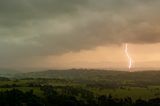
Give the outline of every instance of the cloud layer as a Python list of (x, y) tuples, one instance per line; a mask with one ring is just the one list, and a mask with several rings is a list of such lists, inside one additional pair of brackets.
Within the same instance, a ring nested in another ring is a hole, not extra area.
[(95, 0), (13, 0), (1, 0), (0, 3), (0, 57), (2, 61), (0, 63), (7, 63), (18, 58), (41, 56), (54, 55), (64, 53), (71, 51), (76, 51), (93, 48), (100, 46), (113, 44), (134, 43), (160, 43), (160, 27), (159, 18), (160, 20), (159, 10), (160, 0)]

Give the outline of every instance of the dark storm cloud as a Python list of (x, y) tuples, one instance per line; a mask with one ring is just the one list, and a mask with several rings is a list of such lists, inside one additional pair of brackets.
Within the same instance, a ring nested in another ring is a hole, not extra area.
[(84, 49), (88, 49), (108, 44), (122, 44), (126, 42), (131, 43), (156, 43), (160, 42), (160, 32), (159, 11), (160, 0), (95, 0), (1, 0), (0, 3), (0, 57), (7, 62), (10, 60), (12, 60), (29, 56), (43, 56), (69, 52), (70, 51), (76, 51)]
[(3, 25), (8, 27), (11, 26), (15, 26), (20, 24), (24, 24), (28, 22), (28, 21), (35, 20), (47, 19), (59, 16), (59, 15), (63, 15), (67, 13), (68, 14), (74, 14), (78, 6), (83, 4), (86, 3), (85, 0), (49, 0), (13, 0), (2, 0), (0, 1), (1, 25)]

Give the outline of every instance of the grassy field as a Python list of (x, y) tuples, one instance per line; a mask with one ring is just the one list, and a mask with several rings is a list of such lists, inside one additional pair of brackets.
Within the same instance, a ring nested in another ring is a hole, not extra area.
[[(43, 96), (43, 92), (41, 91), (40, 87), (45, 85), (55, 87), (56, 89), (57, 90), (68, 87), (68, 86), (78, 88), (82, 88), (88, 90), (92, 92), (96, 95), (98, 96), (103, 95), (107, 95), (111, 94), (113, 97), (120, 98), (130, 97), (134, 100), (141, 98), (147, 100), (153, 98), (160, 97), (160, 72), (136, 72), (132, 73), (124, 72), (109, 71), (97, 70), (66, 70), (62, 71), (49, 71), (36, 73), (24, 74), (19, 77), (21, 78), (15, 77), (17, 78), (0, 78), (0, 91), (4, 91), (14, 89), (12, 88), (18, 89), (24, 92), (26, 92), (30, 90), (33, 90), (34, 94), (38, 95), (39, 96)], [(44, 74), (45, 78), (41, 78)], [(26, 75), (27, 77), (24, 76)]]
[[(130, 97), (134, 100), (141, 98), (142, 99), (147, 100), (151, 98), (160, 97), (160, 86), (156, 86), (140, 87), (127, 87), (129, 86), (124, 87), (114, 88), (110, 88), (94, 87), (88, 87), (84, 85), (86, 84), (74, 83), (73, 83), (70, 81), (66, 81), (66, 84), (64, 81), (60, 80), (41, 80), (37, 79), (33, 80), (33, 79), (31, 80), (24, 80), (4, 81), (0, 81), (0, 86), (3, 86), (0, 89), (0, 91), (4, 91), (13, 89), (14, 88), (22, 91), (25, 92), (32, 90), (33, 90), (34, 94), (38, 95), (39, 96), (43, 96), (43, 93), (38, 86), (43, 85), (49, 85), (57, 87), (57, 86), (60, 87), (70, 86), (75, 87), (80, 87), (88, 90), (92, 92), (96, 95), (100, 96), (101, 95), (107, 95), (111, 94), (114, 97), (121, 98)], [(31, 84), (38, 84), (35, 87)], [(5, 86), (7, 85), (11, 85), (9, 87)]]
[(111, 94), (113, 97), (121, 98), (130, 97), (134, 99), (132, 100), (136, 100), (142, 98), (140, 99), (144, 99), (147, 100), (151, 98), (160, 97), (160, 90), (156, 90), (160, 88), (155, 87), (157, 88), (152, 88), (152, 87), (148, 89), (148, 88), (132, 87), (125, 87), (127, 88), (119, 89), (121, 88), (113, 89), (102, 89), (92, 88), (91, 91), (92, 91), (96, 94), (99, 95), (103, 95), (103, 94), (107, 95)]

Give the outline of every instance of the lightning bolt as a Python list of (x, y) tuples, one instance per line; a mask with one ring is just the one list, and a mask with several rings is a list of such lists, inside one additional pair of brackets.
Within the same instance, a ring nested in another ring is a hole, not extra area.
[(125, 53), (128, 59), (128, 65), (129, 71), (132, 67), (132, 58), (130, 56), (128, 52), (128, 44), (126, 42), (125, 47)]

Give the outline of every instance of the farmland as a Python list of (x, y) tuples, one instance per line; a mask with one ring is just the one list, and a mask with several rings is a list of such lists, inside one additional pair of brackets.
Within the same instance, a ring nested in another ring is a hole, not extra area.
[(68, 87), (72, 87), (77, 89), (81, 88), (87, 90), (91, 92), (95, 95), (97, 96), (104, 95), (112, 95), (113, 97), (120, 98), (130, 97), (134, 100), (140, 99), (148, 100), (148, 99), (160, 97), (160, 77), (159, 79), (160, 72), (148, 71), (150, 72), (133, 72), (135, 73), (124, 72), (97, 70), (88, 70), (82, 69), (84, 70), (76, 69), (72, 69), (70, 70), (64, 70), (58, 71), (52, 70), (34, 73), (27, 73), (15, 75), (15, 77), (11, 78), (4, 78), (2, 77), (0, 81), (0, 91), (4, 91), (9, 90), (16, 89), (20, 90), (24, 92), (28, 91), (33, 90), (34, 94), (39, 96), (43, 96), (43, 92), (40, 88), (44, 86), (52, 86), (55, 90), (59, 91), (61, 89)]

